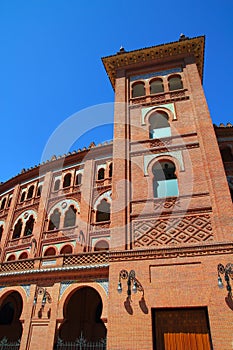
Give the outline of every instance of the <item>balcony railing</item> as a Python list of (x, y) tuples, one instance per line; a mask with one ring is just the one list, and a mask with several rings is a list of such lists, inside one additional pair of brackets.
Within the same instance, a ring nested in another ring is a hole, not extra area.
[(187, 89), (183, 89), (181, 90), (180, 90), (165, 92), (152, 95), (136, 97), (137, 98), (132, 98), (130, 99), (130, 103), (131, 105), (138, 104), (160, 103), (168, 102), (186, 99), (188, 98), (187, 91)]

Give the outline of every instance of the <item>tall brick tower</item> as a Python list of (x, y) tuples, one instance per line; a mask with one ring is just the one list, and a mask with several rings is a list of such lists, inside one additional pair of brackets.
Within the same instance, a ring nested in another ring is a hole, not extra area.
[[(216, 280), (218, 263), (225, 265), (232, 259), (232, 202), (214, 130), (202, 86), (205, 38), (203, 36), (190, 39), (182, 35), (179, 41), (153, 47), (127, 52), (122, 47), (116, 55), (103, 58), (103, 62), (115, 93), (115, 123), (113, 149), (113, 185), (110, 247), (111, 251), (109, 275), (108, 349), (168, 349), (168, 344), (183, 342), (183, 349), (232, 349), (232, 329), (233, 313), (230, 304), (231, 300), (225, 301), (227, 293), (218, 290)], [(131, 295), (132, 289), (138, 289), (138, 294)]]

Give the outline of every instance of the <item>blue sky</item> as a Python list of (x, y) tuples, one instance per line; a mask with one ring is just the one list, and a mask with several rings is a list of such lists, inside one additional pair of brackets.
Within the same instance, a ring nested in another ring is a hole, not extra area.
[[(116, 53), (122, 44), (126, 51), (178, 40), (181, 32), (190, 37), (206, 35), (205, 63), (204, 68), (204, 88), (214, 124), (233, 122), (232, 103), (232, 90), (233, 72), (232, 68), (233, 54), (232, 38), (233, 34), (232, 18), (233, 14), (233, 0), (212, 1), (208, 0), (192, 2), (168, 0), (163, 2), (149, 0), (145, 1), (105, 0), (0, 0), (0, 42), (1, 46), (0, 63), (0, 101), (1, 135), (0, 141), (1, 167), (0, 181), (5, 181), (20, 172), (22, 168), (28, 168), (39, 163), (46, 143), (55, 129), (70, 116), (83, 109), (95, 105), (114, 101), (113, 91), (101, 61), (101, 57)], [(111, 129), (107, 127), (100, 132), (95, 130), (80, 141), (80, 146), (88, 145), (93, 138), (96, 142), (112, 138)]]

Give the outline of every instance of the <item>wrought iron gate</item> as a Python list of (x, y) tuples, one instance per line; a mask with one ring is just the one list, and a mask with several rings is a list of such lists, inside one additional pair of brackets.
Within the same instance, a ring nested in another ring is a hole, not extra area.
[(106, 350), (106, 338), (95, 341), (94, 342), (88, 341), (84, 338), (82, 334), (80, 334), (82, 335), (73, 342), (65, 341), (61, 340), (63, 339), (58, 338), (57, 344), (55, 345), (54, 350)]
[(0, 340), (0, 350), (19, 350), (20, 346), (20, 340), (14, 341), (10, 341), (5, 337)]

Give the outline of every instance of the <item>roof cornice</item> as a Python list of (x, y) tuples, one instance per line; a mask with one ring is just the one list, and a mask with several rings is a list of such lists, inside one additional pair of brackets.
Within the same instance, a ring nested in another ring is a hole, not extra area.
[(140, 63), (146, 63), (151, 64), (152, 62), (161, 61), (161, 59), (172, 58), (183, 58), (193, 56), (195, 59), (200, 76), (202, 81), (203, 76), (204, 56), (205, 36), (199, 36), (191, 39), (187, 38), (178, 41), (151, 47), (141, 49), (128, 52), (121, 50), (117, 54), (101, 58), (108, 76), (114, 89), (115, 89), (115, 85), (116, 73), (119, 68), (130, 68), (134, 65)]

